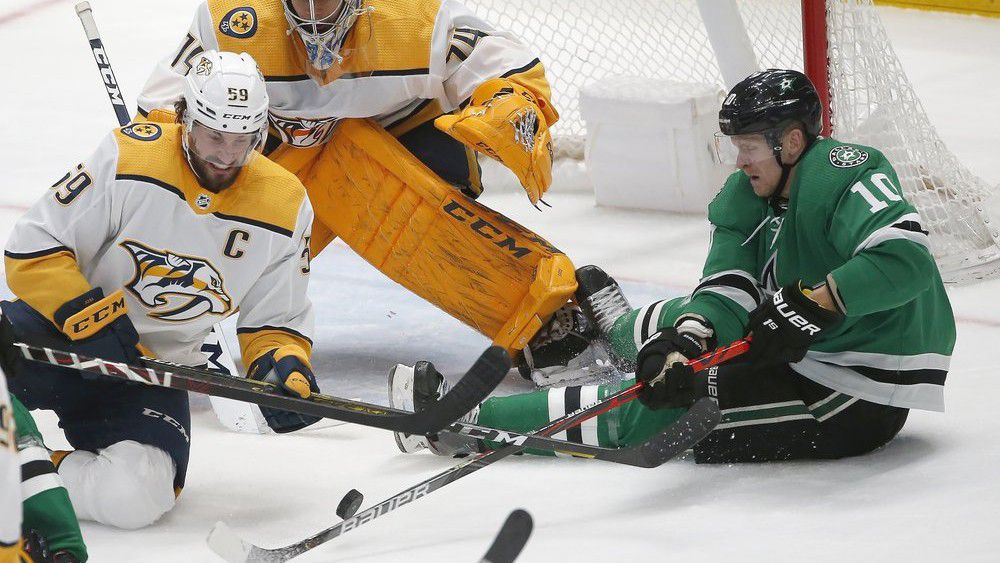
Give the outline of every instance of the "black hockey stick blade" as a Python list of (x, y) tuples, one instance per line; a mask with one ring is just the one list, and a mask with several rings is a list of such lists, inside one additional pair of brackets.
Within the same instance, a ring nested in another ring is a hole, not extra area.
[(26, 359), (115, 378), (255, 403), (264, 406), (411, 434), (428, 434), (438, 432), (471, 410), (488, 396), (503, 379), (510, 367), (510, 360), (505, 350), (494, 346), (486, 349), (455, 387), (433, 407), (419, 413), (412, 413), (353, 400), (315, 393), (306, 399), (285, 395), (273, 383), (223, 375), (209, 370), (179, 365), (144, 357), (142, 368), (28, 344), (16, 343)]
[(628, 464), (648, 468), (658, 467), (691, 448), (711, 433), (722, 419), (718, 404), (711, 398), (705, 397), (700, 399), (685, 413), (662, 432), (638, 447), (618, 450), (621, 456), (630, 458)]
[(405, 433), (422, 435), (437, 433), (466, 414), (487, 398), (490, 394), (503, 380), (511, 367), (511, 358), (504, 348), (497, 346), (491, 346), (484, 351), (473, 365), (453, 387), (430, 408), (422, 411), (405, 415), (414, 426), (429, 430), (421, 430)]
[(533, 530), (533, 521), (531, 515), (523, 509), (517, 509), (512, 511), (503, 524), (499, 532), (480, 563), (513, 563), (523, 549)]

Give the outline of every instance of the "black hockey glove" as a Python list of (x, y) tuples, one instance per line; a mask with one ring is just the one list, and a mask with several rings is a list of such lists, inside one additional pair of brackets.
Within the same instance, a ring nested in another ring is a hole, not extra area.
[(693, 370), (683, 362), (703, 354), (706, 350), (702, 340), (695, 335), (688, 332), (679, 333), (677, 329), (667, 328), (657, 334), (642, 347), (637, 356), (636, 380), (647, 384), (638, 397), (641, 402), (650, 409), (675, 408), (688, 408), (699, 398), (706, 395), (707, 388), (703, 381), (698, 381)]
[(843, 316), (838, 312), (826, 309), (808, 297), (801, 287), (801, 282), (796, 282), (782, 288), (769, 300), (760, 305), (751, 313), (748, 324), (748, 331), (752, 336), (752, 341), (744, 361), (754, 368), (797, 362), (803, 359), (809, 347), (820, 333), (837, 323)]
[(21, 551), (18, 561), (24, 563), (79, 563), (80, 560), (73, 553), (64, 550), (60, 550), (54, 553), (50, 552), (47, 542), (41, 534), (34, 530), (29, 530), (26, 534), (22, 536)]
[[(273, 349), (264, 354), (252, 363), (248, 373), (249, 378), (264, 381), (275, 384), (285, 393), (291, 396), (307, 398), (314, 392), (319, 392), (319, 388), (309, 364), (304, 360), (305, 352), (295, 346), (288, 345)], [(261, 406), (261, 411), (269, 427), (276, 433), (287, 433), (301, 429), (320, 420), (318, 417)]]
[(101, 288), (95, 288), (69, 301), (56, 310), (54, 314), (54, 322), (72, 342), (67, 351), (74, 352), (84, 355), (132, 365), (140, 365), (139, 336), (127, 313), (124, 291), (120, 289), (105, 297)]

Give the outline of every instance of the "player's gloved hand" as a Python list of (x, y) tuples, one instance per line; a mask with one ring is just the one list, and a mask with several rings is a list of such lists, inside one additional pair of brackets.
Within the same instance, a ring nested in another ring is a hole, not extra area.
[(54, 552), (50, 552), (47, 542), (41, 534), (34, 530), (30, 530), (25, 533), (21, 540), (20, 549), (18, 553), (18, 563), (79, 563), (80, 559), (70, 552), (65, 550), (61, 550)]
[[(320, 392), (310, 365), (306, 352), (297, 346), (287, 345), (271, 350), (261, 356), (252, 363), (248, 372), (249, 378), (273, 383), (288, 395), (303, 398), (309, 398), (313, 392)], [(270, 428), (277, 433), (293, 432), (319, 421), (319, 417), (275, 409), (261, 406), (261, 411)]]
[(495, 78), (480, 84), (472, 94), (469, 104), (459, 113), (440, 116), (435, 121), (435, 126), (466, 145), (501, 162), (517, 175), (532, 204), (537, 204), (551, 184), (552, 150), (549, 127), (558, 119), (558, 115), (548, 102), (517, 83), (503, 78)]
[(838, 312), (824, 308), (807, 296), (812, 291), (802, 287), (800, 282), (795, 282), (780, 289), (773, 297), (756, 308), (749, 317), (748, 331), (752, 336), (751, 345), (743, 360), (754, 368), (797, 362), (803, 359), (807, 350), (820, 333), (837, 323), (843, 316)]
[(140, 365), (139, 335), (128, 317), (124, 291), (120, 289), (105, 297), (101, 288), (94, 288), (78, 297), (66, 302), (54, 312), (54, 322), (68, 338), (73, 341), (70, 351), (84, 355), (134, 365)]
[(44, 538), (35, 530), (29, 530), (23, 533), (18, 554), (18, 563), (43, 563), (49, 561), (50, 557), (47, 544)]
[(685, 362), (704, 353), (707, 348), (705, 341), (688, 331), (682, 332), (674, 328), (667, 328), (653, 336), (640, 350), (637, 357), (636, 379), (647, 384), (638, 397), (641, 402), (650, 409), (675, 408), (688, 408), (699, 398), (706, 395), (707, 387), (702, 378), (696, 378), (695, 372)]

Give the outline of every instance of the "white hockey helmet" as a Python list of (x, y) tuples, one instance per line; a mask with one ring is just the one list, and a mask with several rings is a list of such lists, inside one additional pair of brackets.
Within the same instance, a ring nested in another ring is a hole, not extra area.
[(264, 79), (254, 59), (246, 53), (239, 54), (209, 50), (194, 57), (185, 79), (182, 146), (189, 165), (204, 187), (212, 191), (224, 189), (234, 182), (241, 168), (246, 165), (262, 143), (267, 130), (269, 100)]
[(189, 130), (195, 122), (217, 131), (228, 133), (261, 133), (266, 132), (269, 100), (264, 79), (254, 59), (245, 52), (239, 54), (210, 50), (197, 55), (191, 62), (191, 67), (185, 79), (184, 97), (186, 104), (184, 123)]

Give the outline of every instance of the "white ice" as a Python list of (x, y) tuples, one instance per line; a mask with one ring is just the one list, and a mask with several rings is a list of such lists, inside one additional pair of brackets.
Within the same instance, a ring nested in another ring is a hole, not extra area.
[[(536, 528), (521, 560), (638, 561), (1000, 561), (1000, 467), (994, 394), (1000, 390), (992, 348), (1000, 335), (1000, 306), (995, 297), (1000, 281), (950, 289), (960, 335), (947, 388), (947, 413), (913, 412), (898, 438), (882, 450), (853, 460), (700, 467), (685, 458), (651, 471), (578, 460), (519, 457), (489, 467), (305, 555), (301, 561), (478, 561), (507, 512), (520, 506), (534, 514)], [(203, 540), (215, 521), (224, 520), (251, 540), (270, 546), (288, 543), (336, 522), (333, 508), (349, 488), (361, 489), (369, 505), (450, 466), (453, 461), (428, 455), (402, 456), (387, 432), (346, 425), (288, 436), (255, 436), (226, 432), (216, 421), (204, 398), (195, 397), (191, 460), (186, 488), (173, 511), (148, 529), (125, 532), (86, 522), (82, 527), (94, 562), (216, 561)], [(68, 168), (89, 154), (115, 122), (69, 0), (6, 0), (0, 8), (0, 52), (5, 53), (0, 92), (0, 165), (5, 174), (0, 189), (0, 240), (5, 240), (16, 217)], [(394, 363), (431, 358), (449, 375), (464, 370), (486, 340), (390, 283), (340, 245), (315, 259), (311, 294), (317, 306), (316, 368), (325, 392), (384, 401), (384, 373)], [(999, 182), (1000, 115), (995, 97), (1000, 89), (1000, 19), (879, 8), (902, 63), (943, 139), (965, 164), (992, 184)], [(708, 243), (704, 219), (594, 208), (590, 195), (557, 187), (546, 198), (555, 208), (538, 214), (518, 192), (487, 193), (483, 201), (542, 233), (579, 263), (598, 263), (622, 280), (634, 304), (687, 291), (696, 281)], [(176, 45), (191, 21), (195, 0), (93, 0), (95, 15), (125, 95), (131, 105), (153, 63)], [(36, 413), (51, 448), (65, 444), (51, 413)], [(511, 378), (507, 391), (526, 387)]]

